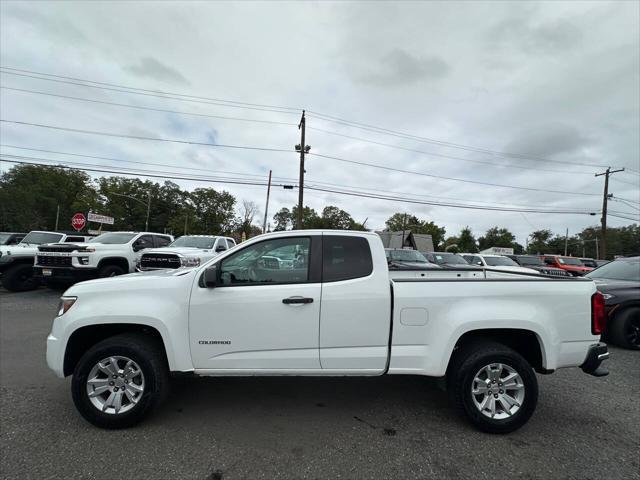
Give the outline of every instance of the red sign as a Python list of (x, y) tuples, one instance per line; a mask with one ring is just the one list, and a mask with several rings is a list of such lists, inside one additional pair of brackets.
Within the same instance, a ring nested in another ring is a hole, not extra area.
[(80, 231), (81, 230), (85, 227), (86, 223), (86, 218), (84, 214), (82, 213), (76, 213), (72, 218), (71, 222), (72, 226), (76, 231)]

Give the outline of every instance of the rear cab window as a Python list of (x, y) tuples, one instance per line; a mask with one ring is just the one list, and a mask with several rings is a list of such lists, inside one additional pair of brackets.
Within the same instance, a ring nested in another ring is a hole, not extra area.
[(322, 270), (322, 282), (331, 282), (354, 279), (369, 276), (373, 271), (373, 263), (369, 243), (366, 238), (346, 235), (323, 235)]

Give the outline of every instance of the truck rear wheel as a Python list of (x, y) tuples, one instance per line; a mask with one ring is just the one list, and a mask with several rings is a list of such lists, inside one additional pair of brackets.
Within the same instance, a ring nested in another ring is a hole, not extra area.
[(80, 359), (74, 371), (71, 385), (74, 404), (83, 417), (91, 423), (99, 427), (109, 429), (117, 429), (130, 427), (138, 423), (155, 407), (159, 404), (166, 394), (169, 381), (167, 364), (160, 346), (153, 340), (143, 335), (133, 334), (122, 334), (107, 339), (91, 347)]
[(624, 348), (636, 350), (640, 350), (640, 307), (631, 306), (621, 312), (616, 314), (614, 318), (610, 320), (611, 324), (607, 326), (608, 332), (608, 336), (612, 343)]
[(476, 343), (463, 347), (456, 353), (448, 374), (448, 390), (453, 403), (471, 422), (476, 428), (489, 433), (507, 433), (518, 429), (528, 421), (537, 406), (538, 388), (535, 372), (526, 360), (514, 350), (502, 344), (487, 341)]
[(10, 267), (2, 274), (2, 284), (7, 290), (16, 292), (32, 290), (38, 287), (40, 283), (38, 279), (33, 276), (33, 268), (31, 264), (25, 264), (18, 264)]

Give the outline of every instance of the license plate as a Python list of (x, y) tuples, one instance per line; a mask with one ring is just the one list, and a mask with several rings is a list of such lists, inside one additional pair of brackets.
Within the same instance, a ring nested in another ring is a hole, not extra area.
[(50, 269), (43, 269), (42, 272), (43, 276), (52, 276), (52, 270)]

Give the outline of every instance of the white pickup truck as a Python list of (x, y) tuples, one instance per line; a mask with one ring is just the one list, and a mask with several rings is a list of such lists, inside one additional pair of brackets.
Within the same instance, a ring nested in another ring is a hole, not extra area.
[[(606, 345), (598, 341), (605, 322), (604, 299), (590, 279), (554, 278), (522, 274), (490, 278), (456, 277), (439, 278), (431, 271), (429, 277), (390, 279), (383, 244), (375, 233), (312, 230), (281, 232), (258, 236), (196, 268), (146, 272), (79, 283), (65, 292), (47, 342), (47, 363), (60, 378), (72, 375), (72, 396), (77, 409), (89, 422), (104, 428), (124, 428), (139, 422), (166, 394), (170, 373), (179, 372), (203, 376), (254, 375), (367, 375), (400, 374), (443, 377), (454, 403), (477, 427), (488, 432), (509, 432), (526, 423), (536, 407), (538, 390), (535, 372), (546, 374), (563, 367), (577, 367), (597, 377), (608, 373), (600, 363), (609, 356)], [(289, 263), (273, 262), (273, 257), (293, 258)]]
[(50, 285), (70, 284), (87, 279), (109, 277), (121, 275), (135, 271), (137, 257), (143, 250), (156, 247), (164, 247), (170, 244), (174, 240), (172, 235), (147, 232), (107, 232), (91, 239), (88, 243), (59, 243), (39, 245), (33, 268), (35, 277)]

